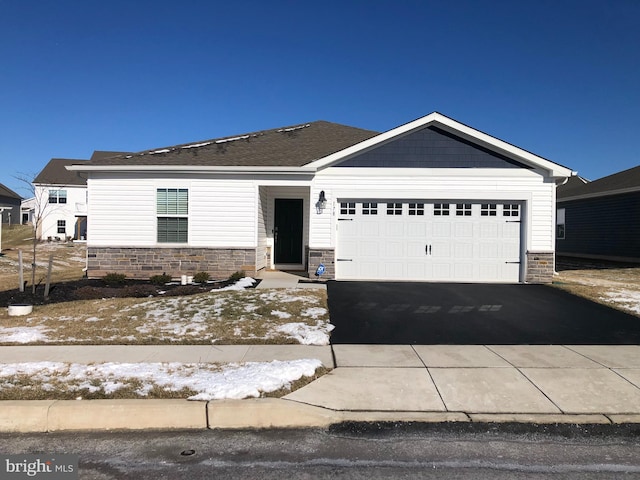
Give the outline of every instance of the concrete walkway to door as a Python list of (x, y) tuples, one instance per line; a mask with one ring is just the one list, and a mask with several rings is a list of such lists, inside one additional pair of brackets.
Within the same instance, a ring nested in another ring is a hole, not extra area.
[(326, 289), (326, 284), (322, 282), (313, 282), (306, 276), (306, 272), (267, 271), (263, 270), (256, 275), (256, 278), (261, 280), (259, 284), (255, 287), (259, 289), (288, 288)]

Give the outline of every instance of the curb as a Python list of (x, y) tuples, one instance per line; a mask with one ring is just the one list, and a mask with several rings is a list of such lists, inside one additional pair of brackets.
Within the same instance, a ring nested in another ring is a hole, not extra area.
[(286, 428), (326, 428), (332, 425), (348, 422), (361, 423), (387, 422), (406, 423), (497, 423), (599, 425), (640, 424), (640, 414), (531, 414), (523, 413), (499, 414), (448, 412), (337, 411), (279, 398), (261, 398), (254, 399), (201, 402), (177, 399), (173, 400), (67, 400), (0, 401), (0, 433), (38, 433), (72, 431), (162, 430), (251, 429)]

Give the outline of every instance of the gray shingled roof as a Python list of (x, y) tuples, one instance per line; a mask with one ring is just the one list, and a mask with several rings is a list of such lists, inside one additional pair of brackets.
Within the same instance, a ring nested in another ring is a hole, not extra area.
[(557, 187), (557, 198), (562, 199), (586, 195), (595, 195), (600, 196), (623, 190), (635, 189), (640, 190), (640, 165), (630, 169), (607, 176), (591, 182), (580, 184), (576, 182), (573, 183), (569, 182), (564, 186)]
[(105, 166), (134, 165), (173, 166), (179, 165), (198, 166), (256, 166), (269, 167), (273, 166), (292, 167), (302, 166), (370, 138), (376, 136), (378, 132), (371, 131), (324, 121), (316, 121), (299, 125), (255, 132), (239, 135), (196, 142), (144, 151), (132, 154), (123, 154), (110, 157), (92, 158), (86, 165)]
[(131, 154), (132, 152), (109, 151), (94, 151), (90, 159), (91, 160), (97, 160), (105, 158), (113, 157), (114, 156)]
[(57, 185), (64, 185), (71, 186), (76, 185), (81, 186), (86, 185), (86, 178), (82, 178), (77, 171), (68, 171), (65, 167), (72, 164), (87, 163), (87, 160), (69, 159), (51, 159), (41, 172), (36, 177), (33, 181), (34, 184)]
[(18, 199), (22, 199), (22, 197), (7, 187), (2, 184), (0, 184), (0, 197), (6, 197)]

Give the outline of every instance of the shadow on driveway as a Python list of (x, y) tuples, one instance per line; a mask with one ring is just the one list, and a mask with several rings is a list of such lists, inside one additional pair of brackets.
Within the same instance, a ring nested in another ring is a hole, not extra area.
[(331, 336), (331, 344), (539, 344), (604, 344), (640, 344), (640, 318), (587, 300), (550, 286), (538, 285), (405, 283), (401, 282), (349, 282), (329, 281), (327, 285), (331, 322), (336, 327)]

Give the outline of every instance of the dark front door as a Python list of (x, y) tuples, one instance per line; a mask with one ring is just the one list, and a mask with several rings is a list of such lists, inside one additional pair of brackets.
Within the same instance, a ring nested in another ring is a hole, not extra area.
[(274, 260), (276, 264), (302, 264), (303, 221), (303, 199), (275, 199), (274, 228)]

